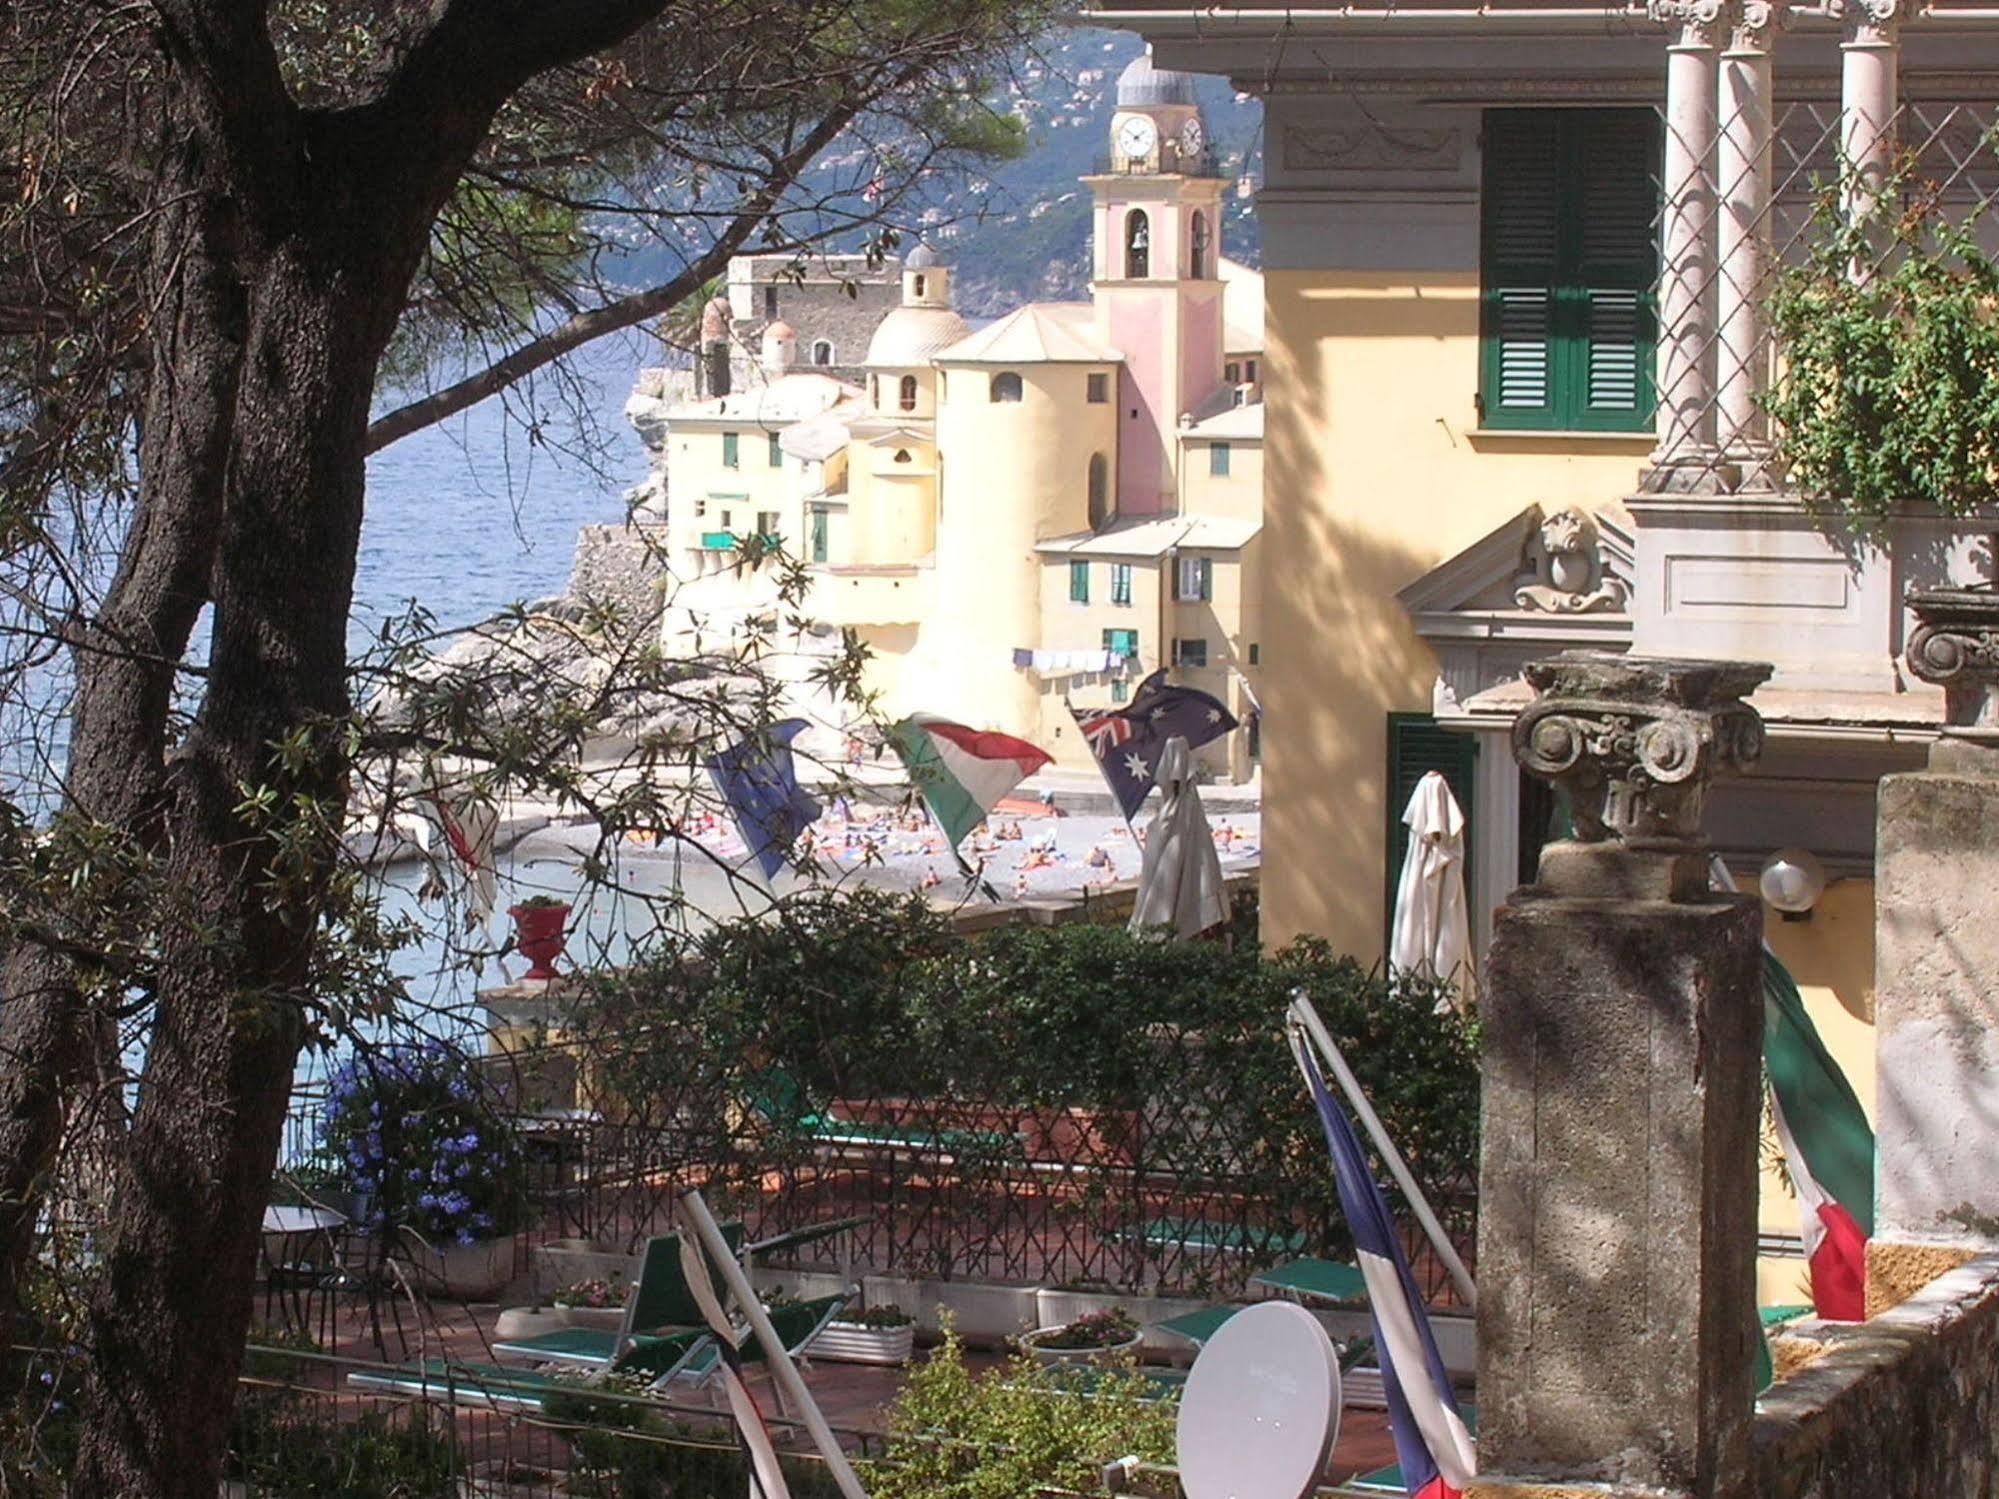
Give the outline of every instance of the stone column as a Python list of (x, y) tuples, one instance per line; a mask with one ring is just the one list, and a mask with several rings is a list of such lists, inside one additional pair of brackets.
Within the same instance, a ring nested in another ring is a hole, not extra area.
[(1662, 175), (1661, 286), (1659, 298), (1658, 441), (1643, 488), (1675, 492), (1709, 487), (1713, 460), (1712, 345), (1715, 331), (1712, 161), (1716, 131), (1716, 60), (1721, 0), (1651, 0), (1649, 14), (1675, 28), (1668, 47), (1665, 132)]
[[(1842, 162), (1842, 203), (1849, 222), (1871, 215), (1883, 184), (1891, 170), (1897, 135), (1899, 37), (1898, 0), (1845, 0), (1845, 38), (1842, 44), (1842, 84), (1840, 142)], [(1856, 278), (1871, 274), (1872, 266), (1855, 265)]]
[(1700, 814), (1711, 775), (1752, 762), (1762, 749), (1762, 722), (1742, 698), (1769, 675), (1770, 666), (1572, 652), (1528, 665), (1525, 676), (1541, 695), (1516, 721), (1512, 738), (1519, 763), (1568, 792), (1578, 838), (1544, 849), (1536, 884), (1516, 891), (1498, 915), (1480, 1000), (1485, 1038), (1479, 1243), (1479, 1478), (1472, 1496), (1547, 1494), (1555, 1484), (1594, 1482), (1710, 1497), (1742, 1477), (1752, 1403), (1761, 1013), (1761, 910), (1752, 898), (1710, 892)]
[(1993, 918), (1999, 882), (1999, 595), (1989, 586), (1914, 594), (1909, 601), (1919, 623), (1908, 642), (1905, 662), (1913, 674), (1946, 690), (1946, 726), (1924, 771), (1883, 778), (1877, 799), (1877, 1109), (1876, 1230), (1869, 1251), (1869, 1312), (1895, 1304), (1935, 1276), (1979, 1252), (1999, 1251), (1999, 922)]
[(1770, 260), (1774, 122), (1771, 41), (1781, 18), (1783, 0), (1739, 0), (1732, 9), (1729, 39), (1721, 55), (1716, 180), (1719, 200), (1717, 314), (1717, 444), (1724, 462), (1737, 469), (1739, 487), (1768, 488), (1764, 418), (1754, 398), (1768, 375), (1767, 325), (1763, 312), (1764, 280)]

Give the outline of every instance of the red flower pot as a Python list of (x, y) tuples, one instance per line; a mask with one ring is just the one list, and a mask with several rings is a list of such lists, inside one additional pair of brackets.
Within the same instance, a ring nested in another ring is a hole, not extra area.
[(515, 905), (509, 912), (516, 925), (516, 946), (532, 965), (525, 976), (525, 980), (547, 980), (556, 977), (553, 962), (565, 949), (566, 923), (572, 907), (565, 904), (548, 906)]

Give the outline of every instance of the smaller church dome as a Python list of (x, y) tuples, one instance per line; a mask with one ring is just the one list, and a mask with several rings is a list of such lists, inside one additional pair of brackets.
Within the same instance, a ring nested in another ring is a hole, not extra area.
[(1142, 108), (1161, 105), (1196, 105), (1194, 77), (1187, 73), (1155, 68), (1149, 48), (1125, 68), (1118, 81), (1116, 100), (1118, 108)]
[(764, 331), (765, 339), (782, 340), (795, 339), (795, 331), (788, 322), (780, 320), (770, 324)]
[(705, 343), (728, 338), (731, 313), (730, 305), (726, 297), (716, 296), (705, 305), (700, 322), (700, 337)]
[(876, 328), (864, 361), (870, 367), (910, 368), (926, 365), (934, 354), (968, 336), (971, 330), (959, 313), (947, 307), (903, 306), (890, 311)]
[(926, 243), (919, 242), (903, 260), (904, 269), (913, 270), (922, 270), (934, 268), (941, 263), (936, 251)]

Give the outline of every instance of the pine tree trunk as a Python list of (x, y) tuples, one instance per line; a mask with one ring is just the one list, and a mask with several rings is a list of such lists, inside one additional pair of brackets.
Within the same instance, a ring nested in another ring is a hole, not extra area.
[[(149, 396), (143, 464), (152, 522), (186, 552), (211, 546), (204, 582), (215, 606), (207, 681), (191, 730), (164, 768), (152, 745), (136, 739), (118, 752), (132, 770), (150, 756), (169, 910), (151, 913), (161, 941), (154, 1025), (105, 1233), (104, 1273), (87, 1316), (86, 1429), (71, 1489), (80, 1494), (212, 1499), (216, 1491), (252, 1300), (260, 1227), (302, 1040), (325, 881), (335, 866), (345, 793), (346, 633), (362, 513), (366, 423), (375, 374), (421, 252), (433, 203), (421, 193), (397, 215), (370, 201), (369, 179), (334, 151), (279, 188), (229, 175), (194, 131), (188, 153), (196, 241), (220, 249), (214, 301), (178, 326)], [(269, 816), (244, 811), (250, 789), (269, 789)], [(185, 258), (159, 268), (163, 277), (186, 275)], [(134, 588), (156, 606), (166, 584)]]

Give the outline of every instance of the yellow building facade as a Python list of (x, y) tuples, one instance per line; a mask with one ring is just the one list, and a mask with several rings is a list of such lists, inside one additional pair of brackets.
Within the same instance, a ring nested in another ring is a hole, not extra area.
[[(1928, 123), (1909, 140), (1936, 181), (1958, 174), (1937, 146), (1958, 113), (1984, 108), (1991, 43), (1955, 29), (1947, 10), (1855, 40), (1871, 20), (1797, 14), (1780, 39), (1757, 8), (1655, 7), (1656, 22), (1511, 2), (1461, 11), (1292, 6), (1278, 29), (1264, 10), (1101, 0), (1101, 19), (1142, 32), (1164, 65), (1223, 75), (1265, 99), (1263, 522), (1255, 550), (1263, 762), (1263, 923), (1267, 941), (1314, 933), (1368, 963), (1384, 953), (1404, 800), (1423, 770), (1443, 770), (1466, 811), (1475, 948), (1553, 826), (1548, 797), (1515, 768), (1505, 732), (1527, 695), (1520, 664), (1567, 647), (1773, 661), (1777, 672), (1755, 699), (1770, 738), (1753, 774), (1716, 790), (1707, 821), (1718, 850), (1744, 889), (1781, 847), (1817, 853), (1831, 881), (1805, 920), (1767, 913), (1768, 941), (1798, 979), (1814, 1022), (1871, 1111), (1874, 791), (1880, 775), (1921, 765), (1942, 713), (1939, 696), (1897, 665), (1908, 626), (1900, 594), (1913, 578), (1978, 577), (1970, 528), (1910, 521), (1873, 552), (1843, 547), (1770, 478), (1756, 393), (1779, 357), (1761, 323), (1759, 268), (1806, 218), (1813, 174), (1838, 170), (1831, 140), (1904, 107)], [(1761, 1211), (1769, 1234), (1796, 1236), (1796, 1207), (1773, 1176)], [(1798, 1300), (1799, 1262), (1764, 1261), (1765, 1300)], [(1194, 494), (1201, 466), (1183, 463), (1183, 491)]]
[(804, 614), (825, 630), (852, 632), (872, 653), (870, 685), (889, 716), (922, 710), (1023, 737), (1078, 770), (1093, 765), (1070, 711), (1120, 704), (1153, 669), (1219, 696), (1249, 728), (1199, 752), (1211, 774), (1241, 782), (1255, 773), (1263, 428), (1262, 278), (1221, 255), (1221, 179), (1188, 75), (1159, 72), (1145, 57), (1121, 77), (1105, 166), (1088, 178), (1098, 230), (1090, 301), (1028, 304), (976, 330), (953, 307), (953, 268), (919, 245), (903, 264), (900, 302), (875, 327), (856, 387), (792, 368), (791, 330), (780, 322), (765, 331), (763, 385), (748, 394), (688, 404), (667, 413), (670, 589), (663, 631), (678, 642), (771, 607), (771, 570), (744, 564), (742, 535), (774, 535), (810, 572)]

